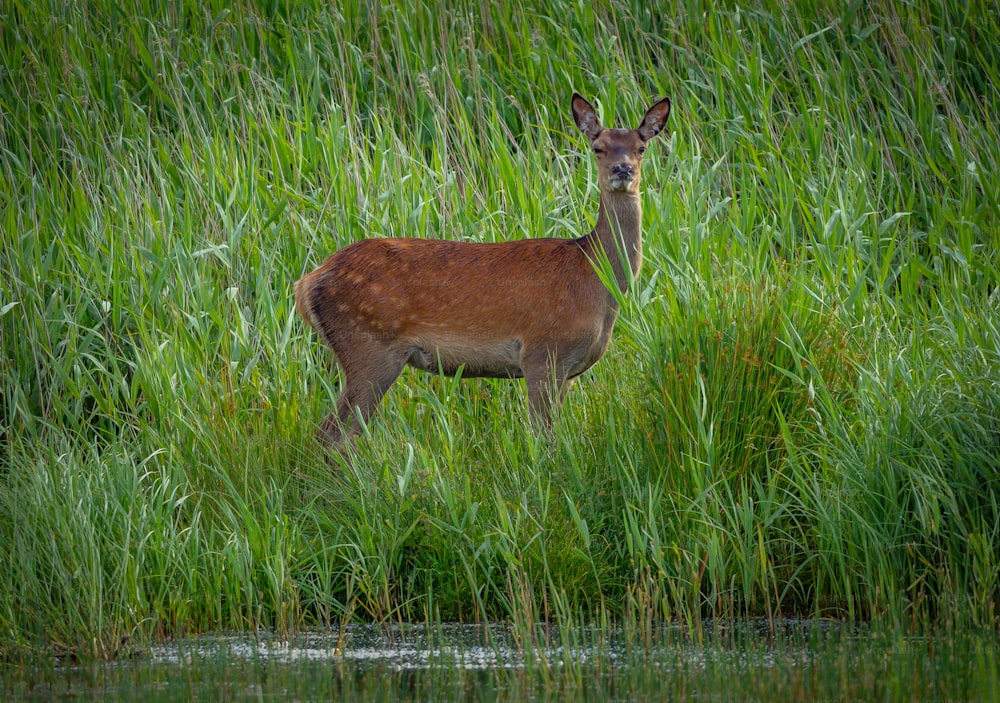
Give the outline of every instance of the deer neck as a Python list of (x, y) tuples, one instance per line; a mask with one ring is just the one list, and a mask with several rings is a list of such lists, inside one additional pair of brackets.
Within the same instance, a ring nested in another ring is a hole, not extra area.
[(601, 251), (606, 255), (613, 271), (620, 291), (627, 292), (630, 282), (639, 273), (642, 257), (641, 222), (642, 218), (641, 199), (638, 193), (602, 192), (598, 216), (594, 229), (587, 237), (592, 252), (600, 256)]

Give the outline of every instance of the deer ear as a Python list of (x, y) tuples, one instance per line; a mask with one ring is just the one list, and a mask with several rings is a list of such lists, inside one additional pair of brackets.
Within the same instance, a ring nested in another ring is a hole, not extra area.
[(598, 119), (594, 108), (582, 97), (578, 93), (574, 93), (572, 100), (572, 110), (574, 119), (576, 124), (583, 134), (593, 141), (597, 138), (603, 129)]
[(665, 98), (649, 108), (637, 129), (639, 135), (644, 141), (648, 141), (661, 132), (664, 127), (670, 112), (671, 104), (669, 98)]

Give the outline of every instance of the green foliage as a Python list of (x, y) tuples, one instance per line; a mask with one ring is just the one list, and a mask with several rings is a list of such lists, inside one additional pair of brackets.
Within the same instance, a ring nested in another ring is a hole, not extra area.
[[(6, 3), (0, 18), (0, 651), (43, 643), (107, 657), (129, 639), (219, 628), (294, 628), (351, 619), (507, 619), (525, 643), (542, 635), (538, 621), (620, 620), (647, 641), (660, 618), (801, 613), (899, 621), (998, 623), (1000, 531), (1000, 272), (998, 268), (1000, 28), (989, 4), (931, 0), (916, 3), (656, 6), (639, 2), (435, 3), (405, 0), (380, 6), (361, 3)], [(651, 148), (645, 167), (645, 262), (605, 359), (577, 383), (551, 436), (530, 431), (520, 384), (403, 375), (355, 450), (327, 465), (312, 435), (337, 393), (328, 355), (295, 317), (291, 284), (336, 248), (366, 236), (423, 236), (483, 241), (583, 234), (596, 213), (595, 173), (568, 113), (573, 89), (594, 98), (607, 123), (633, 123), (656, 95), (673, 98), (670, 132)]]

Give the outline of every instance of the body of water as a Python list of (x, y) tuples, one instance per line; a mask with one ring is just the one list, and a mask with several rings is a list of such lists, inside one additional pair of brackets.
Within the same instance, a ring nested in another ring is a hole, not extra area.
[(335, 631), (307, 632), (285, 639), (267, 633), (206, 635), (157, 645), (116, 662), (83, 664), (63, 658), (4, 665), (1, 690), (4, 700), (232, 701), (532, 700), (619, 701), (775, 701), (779, 700), (864, 701), (1000, 701), (997, 634), (964, 632), (922, 637), (871, 631), (826, 622), (791, 620), (775, 623), (710, 624), (696, 632), (676, 625), (633, 635), (584, 628), (562, 633), (539, 625), (526, 640), (507, 626), (421, 625), (381, 627), (352, 624), (342, 634)]

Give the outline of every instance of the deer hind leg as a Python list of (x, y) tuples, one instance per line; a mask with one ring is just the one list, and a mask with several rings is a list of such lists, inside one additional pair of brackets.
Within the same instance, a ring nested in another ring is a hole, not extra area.
[(320, 439), (332, 447), (337, 447), (347, 440), (361, 433), (361, 422), (367, 423), (375, 412), (383, 396), (400, 374), (405, 364), (406, 354), (387, 349), (375, 349), (353, 350), (351, 354), (338, 355), (343, 379), (342, 389), (337, 401), (335, 411), (328, 415), (320, 425)]

